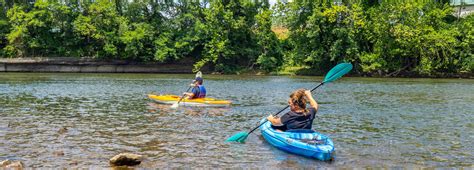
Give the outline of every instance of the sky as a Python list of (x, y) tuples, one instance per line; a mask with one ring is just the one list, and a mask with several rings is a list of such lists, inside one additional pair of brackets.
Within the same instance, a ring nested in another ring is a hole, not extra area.
[(278, 0), (269, 0), (271, 6), (273, 6), (277, 1)]

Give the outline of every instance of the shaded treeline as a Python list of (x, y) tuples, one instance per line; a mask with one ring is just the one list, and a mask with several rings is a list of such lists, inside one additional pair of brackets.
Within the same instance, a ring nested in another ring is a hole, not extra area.
[(281, 53), (275, 51), (272, 46), (279, 46), (278, 40), (271, 30), (271, 15), (268, 2), (232, 1), (153, 1), (143, 0), (129, 1), (117, 0), (113, 1), (99, 0), (95, 2), (87, 1), (37, 1), (33, 3), (27, 2), (17, 2), (13, 4), (4, 3), (3, 9), (8, 9), (2, 13), (2, 44), (3, 54), (10, 57), (33, 56), (64, 56), (91, 57), (103, 59), (121, 59), (148, 62), (152, 61), (167, 62), (173, 62), (184, 58), (194, 61), (196, 69), (208, 64), (214, 71), (231, 72), (245, 68), (257, 68), (256, 66), (269, 70), (273, 70), (280, 66), (282, 61)]
[[(268, 1), (225, 0), (215, 1), (129, 0), (97, 0), (93, 1), (67, 0), (48, 1), (42, 0), (0, 0), (2, 11), (0, 15), (0, 41), (1, 55), (7, 57), (55, 56), (92, 57), (100, 59), (118, 59), (145, 62), (164, 62), (171, 63), (185, 60), (193, 63), (196, 71), (207, 64), (213, 71), (230, 73), (246, 69), (262, 69), (268, 71), (277, 71), (290, 66), (323, 72), (340, 62), (353, 62), (357, 74), (396, 76), (400, 74), (435, 75), (441, 73), (457, 74), (464, 73), (472, 73), (474, 69), (474, 15), (463, 18), (456, 18), (452, 7), (446, 1), (406, 2), (402, 3), (373, 0), (363, 1), (321, 1), (295, 0), (290, 3), (278, 3), (271, 9)], [(272, 30), (276, 25), (286, 30), (284, 38), (278, 38)]]

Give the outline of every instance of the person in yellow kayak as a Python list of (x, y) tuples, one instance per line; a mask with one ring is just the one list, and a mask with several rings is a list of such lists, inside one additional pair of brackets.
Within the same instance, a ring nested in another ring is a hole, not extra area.
[(204, 86), (202, 85), (203, 83), (203, 79), (200, 77), (196, 77), (194, 81), (191, 85), (192, 87), (193, 85), (192, 92), (185, 92), (184, 94), (188, 100), (189, 99), (204, 98), (206, 97), (206, 90)]
[[(316, 113), (318, 109), (318, 104), (312, 96), (311, 91), (303, 89), (299, 89), (290, 94), (290, 98), (288, 99), (288, 103), (290, 106), (290, 111), (282, 116), (278, 117), (271, 115), (267, 117), (268, 121), (271, 122), (273, 128), (280, 131), (299, 130), (304, 129), (311, 130), (313, 121), (315, 117)], [(311, 106), (308, 110), (306, 107), (308, 100)]]

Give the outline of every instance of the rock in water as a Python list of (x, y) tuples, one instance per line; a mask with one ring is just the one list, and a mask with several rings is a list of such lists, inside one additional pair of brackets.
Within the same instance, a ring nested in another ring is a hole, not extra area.
[(117, 155), (110, 159), (110, 164), (114, 165), (115, 166), (124, 166), (124, 165), (128, 166), (132, 166), (140, 164), (143, 158), (143, 156), (135, 154), (127, 153), (122, 153), (118, 155)]
[(64, 152), (60, 150), (61, 151), (55, 151), (54, 150), (53, 155), (58, 156), (64, 156)]
[(14, 162), (6, 166), (7, 170), (9, 168), (19, 169), (23, 169), (24, 167), (22, 162), (21, 161), (18, 161)]
[(1, 161), (0, 164), (0, 168), (5, 168), (10, 169), (8, 168), (15, 169), (20, 169), (24, 168), (23, 163), (20, 161), (13, 162), (10, 160), (3, 160), (5, 161)]
[(0, 167), (4, 167), (12, 163), (11, 161), (7, 159), (8, 160), (1, 161), (0, 163)]
[(58, 130), (59, 135), (60, 134), (63, 134), (67, 132), (68, 131), (67, 127), (62, 127), (62, 128)]

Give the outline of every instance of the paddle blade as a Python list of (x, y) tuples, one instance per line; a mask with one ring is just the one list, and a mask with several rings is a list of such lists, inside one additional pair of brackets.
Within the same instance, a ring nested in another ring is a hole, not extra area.
[(202, 72), (200, 71), (198, 71), (195, 76), (197, 78), (198, 77), (202, 77)]
[(335, 80), (343, 76), (348, 73), (348, 72), (352, 70), (353, 67), (351, 63), (340, 63), (334, 67), (327, 73), (323, 82), (325, 83), (334, 81)]
[(173, 109), (174, 109), (178, 108), (179, 104), (178, 103), (174, 103), (171, 107)]
[(249, 134), (246, 132), (240, 132), (236, 134), (227, 139), (226, 142), (237, 142), (244, 143)]

